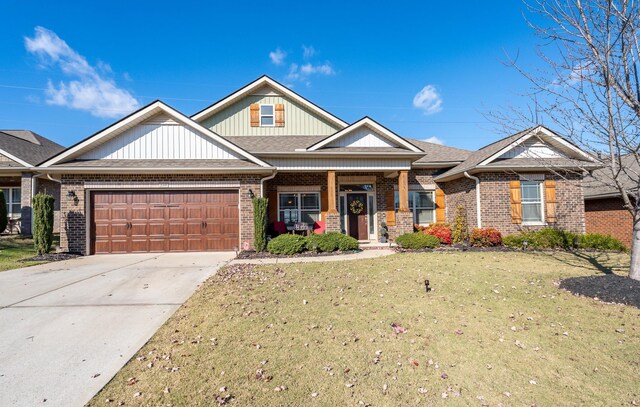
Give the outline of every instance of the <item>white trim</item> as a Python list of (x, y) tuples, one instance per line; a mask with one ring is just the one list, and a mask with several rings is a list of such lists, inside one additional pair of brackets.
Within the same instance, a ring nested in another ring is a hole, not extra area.
[(247, 85), (230, 95), (211, 106), (190, 117), (193, 120), (199, 122), (211, 116), (223, 108), (245, 96), (249, 95), (256, 90), (264, 86), (269, 86), (281, 94), (293, 100), (319, 115), (323, 117), (330, 122), (336, 124), (341, 127), (345, 127), (349, 124), (324, 110), (282, 85), (267, 76), (266, 75)]
[(399, 144), (414, 152), (423, 153), (425, 152), (407, 141), (403, 138), (390, 131), (368, 117), (364, 117), (358, 121), (322, 140), (307, 148), (307, 151), (315, 151), (340, 138), (356, 129), (364, 126), (368, 127), (389, 140)]
[[(4, 190), (6, 189), (10, 190), (9, 204), (7, 206), (7, 216), (12, 219), (21, 218), (22, 208), (22, 186), (0, 186), (0, 190)], [(15, 203), (13, 194), (13, 190), (19, 190), (21, 198), (17, 203), (20, 204), (20, 211), (16, 213), (11, 211), (11, 206)]]
[(197, 189), (236, 189), (240, 188), (240, 182), (232, 180), (214, 180), (210, 181), (203, 181), (181, 182), (168, 181), (164, 182), (154, 181), (134, 181), (132, 182), (102, 181), (84, 182), (85, 189), (133, 189), (137, 190), (146, 189), (180, 189), (184, 190)]
[[(276, 117), (275, 104), (259, 104), (259, 127), (275, 127), (276, 125), (275, 121)], [(263, 116), (262, 109), (263, 106), (271, 106), (272, 110), (272, 114), (270, 115), (264, 114)], [(263, 124), (262, 122), (262, 118), (265, 117), (271, 117), (272, 119), (272, 124), (268, 125), (269, 124)]]
[[(597, 162), (595, 158), (565, 140), (561, 137), (542, 126), (538, 126), (522, 136), (518, 139), (489, 157), (478, 164), (478, 166), (484, 166), (494, 161), (505, 153), (521, 144), (533, 136), (538, 136), (542, 135), (551, 138), (552, 140), (561, 144), (567, 149), (572, 151), (578, 155), (590, 161)], [(544, 159), (540, 160), (544, 162)]]
[[(524, 221), (524, 211), (522, 208), (522, 215), (523, 219), (521, 225), (524, 226), (545, 226), (546, 224), (545, 204), (544, 187), (544, 179), (540, 180), (521, 180), (520, 185), (521, 190), (520, 193), (522, 198), (522, 182), (537, 183), (539, 188), (540, 197), (541, 219), (540, 221), (530, 221), (528, 222)], [(522, 199), (520, 203), (521, 207), (525, 204)]]
[(293, 186), (277, 186), (277, 192), (321, 192), (321, 187), (320, 185), (308, 186), (297, 186), (291, 185)]
[(31, 167), (34, 166), (21, 159), (9, 153), (4, 150), (0, 149), (0, 154), (5, 156), (5, 157), (10, 159), (26, 167)]
[(94, 144), (116, 132), (116, 135), (132, 127), (150, 117), (160, 112), (164, 112), (177, 121), (209, 137), (218, 143), (232, 150), (251, 161), (263, 167), (270, 167), (270, 165), (256, 157), (217, 134), (189, 118), (171, 107), (160, 101), (156, 101), (83, 141), (75, 146), (70, 148), (51, 158), (40, 166), (45, 168), (57, 163), (70, 159), (87, 149)]

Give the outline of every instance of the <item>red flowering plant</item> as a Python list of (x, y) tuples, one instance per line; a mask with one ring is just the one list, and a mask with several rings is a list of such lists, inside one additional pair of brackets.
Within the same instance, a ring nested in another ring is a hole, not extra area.
[(472, 230), (470, 237), (470, 242), (471, 246), (480, 247), (490, 247), (502, 245), (502, 238), (501, 234), (497, 229), (489, 227), (483, 228), (476, 228)]
[(452, 245), (452, 232), (450, 226), (447, 224), (432, 224), (428, 226), (422, 226), (416, 224), (413, 228), (417, 231), (437, 237), (441, 244), (448, 245)]

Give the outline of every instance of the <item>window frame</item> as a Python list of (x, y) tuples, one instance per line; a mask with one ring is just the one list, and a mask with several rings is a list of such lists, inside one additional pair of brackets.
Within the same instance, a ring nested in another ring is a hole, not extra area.
[[(413, 217), (413, 223), (417, 225), (428, 226), (436, 223), (436, 209), (435, 194), (435, 190), (429, 189), (423, 189), (421, 190), (409, 190), (409, 208), (412, 213)], [(427, 223), (418, 223), (417, 210), (432, 210), (432, 217), (431, 222)], [(431, 194), (431, 200), (433, 203), (432, 207), (422, 206), (418, 207), (415, 202), (420, 201), (418, 197), (420, 193), (427, 193)], [(399, 191), (395, 190), (394, 193), (394, 207), (396, 214), (399, 209)], [(410, 198), (413, 196), (413, 199)]]
[(316, 213), (316, 208), (311, 209), (307, 209), (303, 208), (302, 201), (302, 195), (315, 195), (317, 199), (317, 211), (318, 219), (319, 221), (322, 213), (321, 193), (316, 191), (304, 191), (300, 192), (292, 191), (277, 192), (278, 206), (278, 221), (282, 222), (287, 223), (283, 218), (281, 212), (285, 210), (295, 210), (290, 208), (282, 209), (281, 206), (281, 195), (295, 195), (297, 202), (295, 211), (296, 211), (297, 222), (304, 222), (303, 217), (303, 213)]
[[(0, 189), (4, 191), (9, 191), (9, 198), (5, 195), (7, 211), (7, 217), (11, 219), (21, 218), (21, 209), (22, 211), (21, 198), (16, 201), (14, 199), (14, 191), (19, 191), (21, 197), (22, 194), (21, 187), (9, 186), (0, 186)], [(19, 212), (12, 212), (12, 207), (17, 204), (19, 208)]]
[[(520, 193), (521, 197), (520, 201), (522, 216), (522, 226), (537, 226), (546, 225), (546, 220), (544, 200), (544, 181), (528, 180), (520, 180)], [(523, 187), (526, 184), (537, 184), (538, 188), (539, 200), (535, 201), (531, 201), (525, 202), (524, 198)], [(524, 209), (525, 205), (540, 205), (540, 220), (530, 220), (526, 221), (524, 218)]]
[[(260, 104), (259, 107), (259, 121), (260, 127), (275, 127), (275, 104)], [(270, 106), (272, 110), (272, 114), (263, 114), (263, 107), (268, 107), (266, 106)], [(272, 124), (264, 124), (263, 122), (263, 118), (268, 118), (269, 116), (272, 120)]]

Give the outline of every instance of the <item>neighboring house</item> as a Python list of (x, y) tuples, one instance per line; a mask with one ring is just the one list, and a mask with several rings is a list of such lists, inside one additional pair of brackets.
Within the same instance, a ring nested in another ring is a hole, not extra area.
[(378, 241), (382, 222), (387, 224), (391, 238), (413, 230), (413, 225), (453, 221), (456, 206), (462, 205), (468, 214), (470, 227), (493, 226), (508, 234), (524, 227), (556, 226), (584, 233), (584, 203), (581, 185), (583, 168), (596, 167), (596, 160), (544, 127), (533, 128), (506, 138), (474, 152), (401, 137), (368, 117), (349, 124), (266, 76), (264, 76), (190, 117), (157, 100), (40, 164), (40, 172), (61, 180), (62, 211), (61, 248), (84, 254), (249, 249), (253, 242), (252, 195), (269, 197), (268, 217), (271, 226), (292, 228), (299, 221), (330, 231), (341, 231), (364, 241)]
[(31, 235), (31, 199), (34, 193), (45, 192), (53, 195), (56, 200), (55, 205), (55, 221), (54, 230), (58, 230), (59, 223), (60, 195), (60, 183), (44, 178), (40, 175), (34, 175), (35, 168), (39, 163), (62, 151), (63, 147), (48, 139), (28, 130), (0, 130), (0, 188), (3, 190), (7, 207), (8, 216), (10, 220), (6, 232), (15, 233), (19, 231), (23, 234)]
[[(598, 233), (610, 235), (618, 239), (630, 248), (632, 236), (633, 220), (631, 213), (625, 207), (619, 191), (613, 181), (610, 168), (605, 167), (594, 171), (585, 177), (584, 185), (586, 229), (587, 233)], [(634, 155), (624, 155), (622, 159), (622, 173), (619, 179), (623, 186), (632, 192), (638, 189), (638, 184), (632, 180), (637, 179), (640, 172), (640, 166)]]

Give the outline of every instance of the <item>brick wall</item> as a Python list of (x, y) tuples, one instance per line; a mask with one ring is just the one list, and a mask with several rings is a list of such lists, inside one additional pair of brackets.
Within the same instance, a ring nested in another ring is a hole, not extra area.
[(60, 192), (61, 188), (59, 183), (47, 179), (37, 178), (37, 191), (38, 193), (42, 192), (53, 196), (55, 200), (54, 205), (54, 228), (53, 233), (56, 234), (60, 233), (60, 217), (61, 199)]
[(453, 225), (455, 219), (456, 207), (462, 206), (466, 214), (467, 222), (469, 229), (477, 227), (476, 194), (476, 188), (474, 180), (465, 177), (453, 180), (445, 183), (440, 184), (445, 193), (445, 210), (447, 223)]
[[(248, 243), (249, 247), (253, 247), (253, 208), (251, 199), (249, 195), (249, 188), (258, 195), (260, 188), (260, 178), (256, 175), (195, 175), (187, 174), (111, 175), (89, 174), (83, 175), (69, 174), (62, 177), (61, 189), (60, 224), (60, 245), (62, 250), (72, 252), (87, 254), (89, 250), (86, 246), (86, 222), (85, 181), (128, 182), (134, 181), (159, 182), (188, 182), (222, 180), (236, 180), (240, 182), (239, 196), (240, 204), (240, 249)], [(76, 200), (66, 198), (71, 190), (76, 194)]]
[(604, 199), (589, 200), (585, 201), (585, 209), (586, 233), (597, 233), (610, 235), (618, 239), (628, 247), (631, 247), (631, 243), (633, 223), (633, 219), (631, 214), (628, 210), (624, 208), (624, 204), (621, 198), (608, 198)]
[(31, 214), (32, 206), (31, 200), (32, 184), (33, 180), (32, 178), (33, 174), (29, 173), (23, 173), (21, 177), (21, 223), (20, 221), (22, 235), (31, 235), (32, 213)]
[[(519, 175), (511, 173), (484, 173), (477, 175), (480, 179), (482, 227), (493, 227), (499, 230), (504, 234), (511, 234), (523, 229), (529, 230), (542, 228), (544, 226), (524, 226), (512, 223), (511, 218), (509, 180), (519, 180)], [(544, 178), (556, 180), (556, 212), (557, 222), (554, 226), (561, 229), (581, 233), (585, 233), (584, 202), (582, 187), (582, 176), (577, 174), (569, 173), (561, 176), (556, 174), (546, 174)]]

